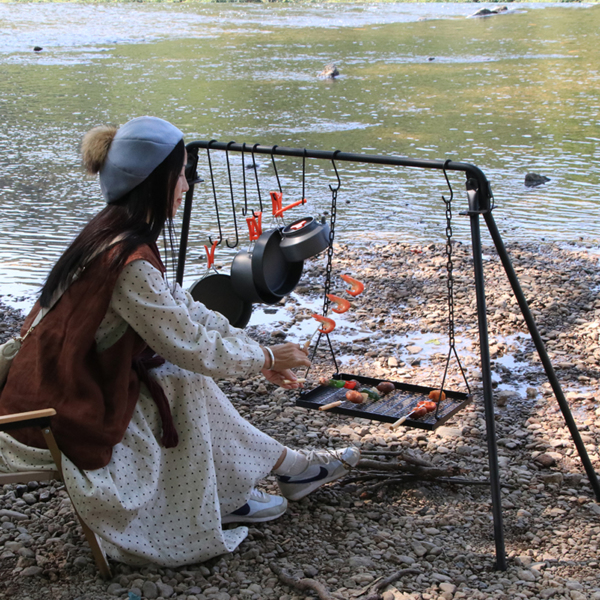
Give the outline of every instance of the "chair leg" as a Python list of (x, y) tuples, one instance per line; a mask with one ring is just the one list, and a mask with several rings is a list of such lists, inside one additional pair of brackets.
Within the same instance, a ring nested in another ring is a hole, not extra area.
[(102, 577), (109, 580), (112, 576), (111, 570), (105, 553), (101, 547), (97, 536), (93, 530), (91, 530), (75, 510), (84, 534), (92, 552), (95, 562)]
[[(77, 516), (86, 539), (91, 549), (95, 561), (101, 576), (109, 580), (112, 576), (111, 570), (105, 553), (101, 547), (96, 533), (86, 524), (77, 511), (73, 504), (73, 508)], [(62, 455), (57, 445), (51, 430), (48, 426), (42, 429), (47, 446), (51, 453), (58, 470), (63, 481), (64, 479), (62, 472)], [(65, 488), (68, 495), (68, 489)]]

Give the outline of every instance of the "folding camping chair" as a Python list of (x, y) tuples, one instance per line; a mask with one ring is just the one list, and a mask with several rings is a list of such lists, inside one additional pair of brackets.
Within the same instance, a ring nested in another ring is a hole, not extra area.
[[(33, 481), (63, 480), (61, 465), (62, 461), (62, 455), (60, 451), (50, 428), (50, 418), (57, 414), (54, 408), (0, 416), (0, 431), (7, 431), (26, 427), (39, 426), (55, 463), (55, 470), (34, 470), (11, 473), (0, 473), (0, 485), (16, 483), (26, 483)], [(109, 579), (112, 575), (106, 556), (99, 543), (97, 536), (85, 523), (74, 508), (98, 568), (103, 577)]]

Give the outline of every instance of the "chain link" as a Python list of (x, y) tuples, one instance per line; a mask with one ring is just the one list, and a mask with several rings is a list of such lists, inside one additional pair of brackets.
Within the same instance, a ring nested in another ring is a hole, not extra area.
[(443, 195), (442, 198), (446, 207), (446, 251), (447, 261), (446, 265), (447, 269), (448, 315), (449, 321), (448, 328), (449, 342), (450, 348), (455, 348), (455, 333), (454, 310), (454, 282), (453, 271), (452, 248), (452, 208), (451, 203), (452, 197), (448, 201)]
[(337, 199), (338, 189), (334, 188), (332, 190), (332, 199), (330, 223), (329, 242), (327, 253), (327, 261), (324, 288), (324, 293), (323, 316), (327, 316), (330, 302), (326, 295), (330, 293), (332, 268), (333, 248), (333, 244), (335, 233), (335, 225), (337, 213)]

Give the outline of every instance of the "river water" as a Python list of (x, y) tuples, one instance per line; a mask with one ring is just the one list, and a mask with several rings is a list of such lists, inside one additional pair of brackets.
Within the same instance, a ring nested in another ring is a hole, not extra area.
[[(547, 240), (594, 245), (600, 237), (600, 44), (600, 6), (553, 4), (510, 4), (508, 13), (486, 18), (467, 18), (484, 4), (190, 4), (0, 4), (0, 293), (16, 301), (38, 288), (52, 263), (89, 217), (103, 206), (97, 180), (82, 175), (77, 146), (86, 130), (100, 123), (118, 123), (149, 113), (170, 120), (185, 132), (187, 141), (212, 139), (282, 146), (469, 162), (478, 165), (490, 180), (496, 203), (495, 217), (506, 240)], [(441, 173), (345, 163), (339, 166), (342, 183), (338, 202), (337, 235), (342, 240), (388, 237), (418, 243), (443, 240), (445, 226), (442, 196), (449, 193)], [(185, 280), (190, 282), (204, 270), (202, 245), (219, 234), (206, 156), (202, 154), (199, 172), (207, 182), (197, 187)], [(290, 219), (331, 210), (332, 165), (309, 160), (304, 169), (307, 208), (293, 210)], [(258, 207), (254, 170), (243, 169), (240, 156), (230, 156), (234, 204), (238, 222), (243, 224), (244, 175), (250, 207)], [(220, 152), (212, 155), (224, 239), (235, 240), (225, 157)], [(278, 169), (286, 201), (299, 200), (302, 192), (302, 161), (280, 158)], [(455, 237), (469, 241), (467, 222), (457, 214), (466, 204), (463, 181), (456, 174), (451, 177), (455, 201)], [(277, 184), (269, 157), (257, 156), (257, 173), (263, 201)], [(548, 184), (531, 189), (523, 185), (528, 171), (549, 176)], [(341, 74), (335, 81), (318, 78), (319, 71), (334, 61)], [(236, 250), (220, 247), (217, 262), (226, 265)], [(238, 238), (245, 247), (248, 233), (240, 229)]]

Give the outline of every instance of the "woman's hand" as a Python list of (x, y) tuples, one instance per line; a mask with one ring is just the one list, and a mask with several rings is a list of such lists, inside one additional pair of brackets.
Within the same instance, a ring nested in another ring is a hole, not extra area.
[(265, 362), (264, 369), (273, 370), (281, 373), (289, 369), (301, 367), (310, 367), (311, 363), (308, 357), (308, 352), (300, 344), (288, 342), (290, 343), (281, 344), (270, 347), (275, 362), (271, 364), (270, 356), (267, 350), (263, 349), (265, 353)]
[(267, 380), (276, 385), (285, 389), (297, 389), (303, 387), (303, 383), (298, 381), (294, 373), (290, 370), (286, 370), (282, 372), (270, 370), (271, 369), (262, 369), (262, 373)]
[(303, 367), (310, 367), (311, 363), (308, 357), (308, 351), (298, 344), (292, 343), (286, 343), (269, 347), (274, 360), (271, 360), (271, 355), (267, 349), (263, 348), (265, 355), (265, 365), (262, 371), (263, 374), (268, 381), (285, 389), (297, 389), (302, 387), (302, 383), (297, 381), (295, 374), (291, 370), (292, 368)]

